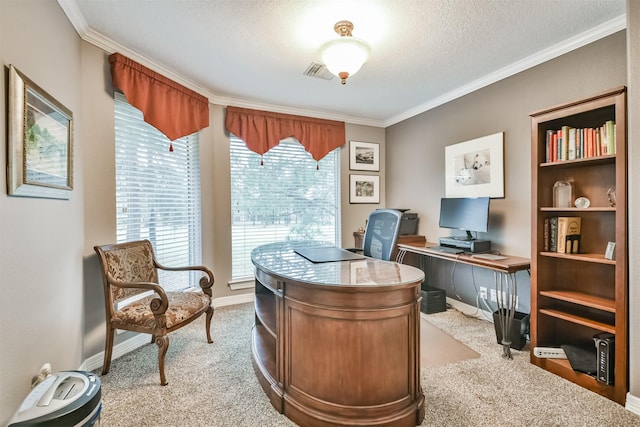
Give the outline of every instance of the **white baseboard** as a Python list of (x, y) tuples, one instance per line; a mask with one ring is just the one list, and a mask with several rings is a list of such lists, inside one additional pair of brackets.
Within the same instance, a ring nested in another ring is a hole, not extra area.
[(252, 292), (251, 293), (247, 293), (233, 296), (217, 298), (213, 299), (213, 304), (214, 308), (225, 306), (240, 304), (244, 303), (253, 302), (255, 298), (255, 294)]
[[(112, 356), (112, 361), (142, 346), (150, 343), (151, 339), (149, 334), (144, 334), (140, 333), (129, 339), (113, 347)], [(104, 359), (104, 351), (103, 351), (90, 357), (83, 362), (80, 370), (92, 371), (102, 367)]]
[(640, 415), (640, 397), (635, 396), (630, 393), (627, 393), (626, 397), (626, 401), (625, 408), (626, 409), (635, 414)]
[(493, 313), (489, 311), (483, 310), (471, 305), (452, 298), (447, 297), (446, 302), (452, 307), (468, 316), (475, 317), (479, 319), (489, 321), (493, 323)]
[[(146, 344), (150, 343), (150, 335), (140, 333), (125, 341), (114, 346), (112, 354), (112, 361)], [(248, 293), (235, 296), (216, 298), (213, 301), (214, 308), (251, 302), (254, 301), (254, 293)], [(99, 353), (91, 356), (84, 361), (78, 369), (86, 371), (92, 371), (102, 367), (104, 359), (104, 350)]]

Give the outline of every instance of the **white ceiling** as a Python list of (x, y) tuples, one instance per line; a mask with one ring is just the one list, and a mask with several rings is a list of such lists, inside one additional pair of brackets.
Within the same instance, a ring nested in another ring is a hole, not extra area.
[[(334, 119), (377, 126), (387, 126), (626, 28), (626, 0), (57, 0), (81, 37), (111, 53), (117, 51), (172, 78), (201, 93), (215, 103)], [(334, 36), (333, 25), (344, 18), (354, 23), (353, 35), (368, 41), (372, 51), (371, 59), (343, 87), (338, 77), (328, 80), (302, 75), (312, 61), (319, 62), (319, 46)]]

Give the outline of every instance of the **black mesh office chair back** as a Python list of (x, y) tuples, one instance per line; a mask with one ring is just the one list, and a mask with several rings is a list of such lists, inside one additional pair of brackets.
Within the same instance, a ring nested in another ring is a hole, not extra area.
[(368, 219), (364, 237), (363, 248), (364, 255), (378, 259), (390, 261), (398, 238), (400, 228), (400, 224), (402, 215), (400, 211), (388, 209), (378, 209), (370, 213)]

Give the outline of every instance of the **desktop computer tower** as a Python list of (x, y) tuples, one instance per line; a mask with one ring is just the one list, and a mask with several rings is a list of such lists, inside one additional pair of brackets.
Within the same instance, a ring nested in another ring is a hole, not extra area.
[(597, 357), (597, 364), (596, 379), (600, 382), (610, 385), (614, 383), (614, 361), (615, 335), (608, 333), (600, 333), (593, 336), (595, 342)]

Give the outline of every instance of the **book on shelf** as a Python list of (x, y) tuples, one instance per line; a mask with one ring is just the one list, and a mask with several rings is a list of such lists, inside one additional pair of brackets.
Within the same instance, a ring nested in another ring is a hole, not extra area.
[(581, 217), (557, 217), (557, 247), (556, 251), (560, 253), (566, 253), (575, 254), (579, 253), (580, 238), (581, 230)]
[(616, 138), (616, 130), (615, 121), (609, 120), (599, 127), (591, 128), (575, 128), (568, 126), (563, 126), (559, 129), (554, 130), (550, 129), (546, 131), (545, 152), (545, 161), (551, 163), (560, 161), (582, 159), (616, 154), (615, 142)]
[(557, 252), (557, 238), (558, 234), (557, 231), (558, 217), (552, 217), (548, 219), (549, 224), (548, 229), (548, 251), (553, 252)]
[(581, 217), (551, 217), (544, 219), (543, 226), (543, 251), (573, 254), (579, 253), (581, 232)]

